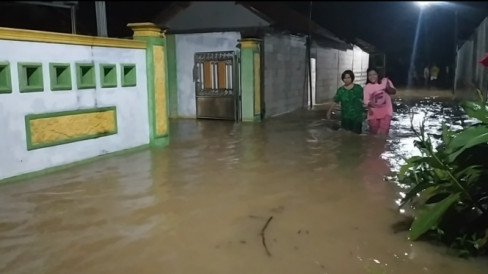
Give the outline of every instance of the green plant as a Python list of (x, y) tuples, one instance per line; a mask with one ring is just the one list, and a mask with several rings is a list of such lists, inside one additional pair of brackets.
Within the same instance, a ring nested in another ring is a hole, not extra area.
[(418, 131), (412, 124), (412, 129), (418, 138), (415, 142), (416, 148), (420, 151), (420, 155), (409, 158), (400, 170), (398, 178), (400, 183), (411, 186), (409, 190), (403, 199), (401, 207), (414, 201), (417, 206), (417, 213), (408, 233), (409, 239), (416, 240), (422, 237), (440, 240), (458, 251), (459, 256), (488, 254), (488, 109), (485, 99), (478, 90), (480, 101), (463, 102), (461, 106), (467, 115), (480, 121), (461, 130), (452, 131), (443, 123), (441, 142), (440, 147), (434, 148), (431, 137), (426, 134), (423, 121)]

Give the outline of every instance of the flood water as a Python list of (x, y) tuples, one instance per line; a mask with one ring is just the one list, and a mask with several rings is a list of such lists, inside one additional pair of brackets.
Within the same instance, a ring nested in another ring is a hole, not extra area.
[[(391, 225), (401, 219), (396, 203), (403, 189), (383, 178), (401, 163), (400, 156), (414, 154), (410, 129), (409, 105), (416, 114), (414, 121), (426, 115), (428, 129), (435, 134), (443, 118), (460, 127), (461, 120), (448, 104), (432, 99), (398, 100), (391, 136), (387, 141), (367, 135), (361, 136), (334, 130), (324, 118), (326, 109), (320, 107), (313, 111), (300, 111), (258, 124), (236, 124), (227, 122), (186, 120), (171, 121), (171, 145), (163, 149), (146, 150), (105, 159), (30, 180), (0, 186), (0, 274), (99, 274), (166, 273), (170, 274), (311, 273), (345, 274), (376, 273), (488, 273), (487, 259), (460, 259), (447, 254), (445, 249), (425, 243), (407, 241), (405, 232), (393, 233)], [(270, 254), (262, 244), (263, 234)]]

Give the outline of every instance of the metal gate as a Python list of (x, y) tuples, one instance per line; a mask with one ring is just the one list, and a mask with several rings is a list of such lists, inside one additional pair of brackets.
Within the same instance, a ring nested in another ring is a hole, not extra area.
[(238, 83), (239, 75), (236, 64), (238, 63), (237, 52), (233, 51), (223, 51), (221, 52), (205, 52), (195, 53), (194, 60), (194, 68), (193, 73), (195, 85), (196, 105), (196, 114), (197, 118), (211, 119), (232, 120), (236, 121), (240, 120), (239, 87)]

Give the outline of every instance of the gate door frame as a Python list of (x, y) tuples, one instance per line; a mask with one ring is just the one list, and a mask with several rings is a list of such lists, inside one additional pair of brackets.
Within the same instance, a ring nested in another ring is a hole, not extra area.
[(199, 52), (195, 53), (194, 57), (193, 78), (195, 85), (196, 119), (211, 119), (241, 121), (241, 100), (239, 78), (240, 78), (239, 67), (238, 51), (219, 51), (217, 52)]

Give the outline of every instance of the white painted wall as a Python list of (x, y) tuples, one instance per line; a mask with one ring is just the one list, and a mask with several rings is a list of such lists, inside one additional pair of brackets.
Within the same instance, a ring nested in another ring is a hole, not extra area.
[(339, 50), (335, 49), (318, 47), (317, 49), (317, 69), (317, 87), (316, 89), (317, 103), (322, 103), (328, 99), (333, 97), (338, 87), (337, 76), (339, 69)]
[(353, 51), (351, 50), (347, 50), (345, 51), (339, 51), (339, 67), (337, 72), (336, 73), (337, 85), (338, 87), (342, 85), (343, 83), (341, 78), (342, 74), (345, 70), (353, 70)]
[(366, 72), (369, 66), (369, 54), (363, 51), (358, 47), (354, 45), (353, 52), (353, 71), (355, 75), (355, 83), (364, 86), (367, 78), (367, 74)]
[(178, 117), (189, 118), (196, 118), (195, 86), (193, 80), (194, 54), (198, 52), (234, 51), (237, 50), (238, 41), (241, 37), (239, 32), (218, 32), (216, 33), (180, 34), (175, 35), (176, 55), (177, 78), (178, 94)]
[[(0, 94), (0, 179), (6, 178), (22, 174), (77, 161), (100, 155), (146, 144), (149, 140), (149, 129), (147, 103), (147, 88), (145, 56), (145, 49), (125, 49), (55, 44), (50, 43), (25, 42), (0, 40), (0, 61), (10, 61), (13, 93), (9, 94)], [(99, 138), (28, 151), (26, 145), (25, 115), (74, 110), (110, 106), (115, 106), (117, 110), (118, 134)], [(17, 62), (43, 62), (44, 92), (19, 93)], [(49, 62), (71, 63), (72, 91), (50, 91)], [(94, 60), (97, 83), (96, 89), (77, 90), (75, 68), (75, 62), (90, 62)], [(98, 63), (108, 63), (117, 65), (118, 88), (101, 88)], [(137, 72), (137, 87), (121, 87), (120, 80), (120, 63), (135, 63)]]
[(352, 50), (343, 51), (339, 51), (339, 69), (337, 78), (338, 86), (339, 87), (343, 85), (342, 78), (341, 80), (342, 73), (346, 70), (352, 70), (355, 75), (355, 83), (364, 86), (366, 81), (367, 76), (366, 71), (369, 65), (369, 54), (363, 51), (358, 47), (354, 46)]
[(342, 73), (346, 70), (352, 70), (355, 75), (355, 83), (356, 83), (364, 87), (366, 79), (366, 71), (369, 65), (369, 54), (365, 52), (355, 45), (352, 50), (348, 50), (344, 51), (330, 48), (316, 47), (317, 57), (317, 88), (316, 93), (317, 103), (322, 103), (332, 98), (335, 94), (337, 90), (343, 83), (341, 79)]

